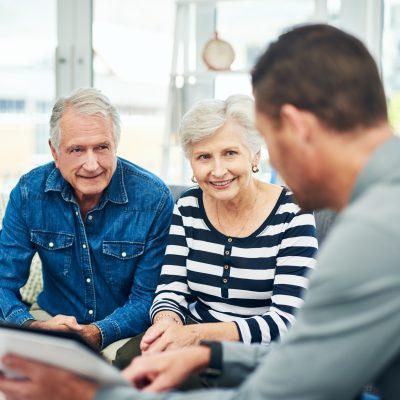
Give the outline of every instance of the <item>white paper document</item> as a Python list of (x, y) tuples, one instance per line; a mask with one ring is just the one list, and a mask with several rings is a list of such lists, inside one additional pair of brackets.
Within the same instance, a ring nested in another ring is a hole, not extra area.
[[(91, 379), (101, 384), (108, 384), (129, 385), (129, 382), (125, 380), (118, 369), (114, 367), (93, 350), (84, 344), (73, 338), (69, 338), (67, 334), (62, 334), (25, 328), (0, 325), (0, 358), (7, 353), (11, 353), (71, 371), (83, 377)], [(6, 371), (0, 361), (0, 371)]]

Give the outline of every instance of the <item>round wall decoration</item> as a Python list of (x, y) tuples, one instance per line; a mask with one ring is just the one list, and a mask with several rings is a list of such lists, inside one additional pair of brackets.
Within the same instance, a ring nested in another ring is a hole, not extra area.
[(217, 32), (215, 32), (214, 37), (207, 42), (204, 47), (202, 56), (205, 63), (210, 70), (221, 71), (229, 70), (234, 60), (235, 56), (234, 50), (230, 44), (226, 41), (219, 38)]

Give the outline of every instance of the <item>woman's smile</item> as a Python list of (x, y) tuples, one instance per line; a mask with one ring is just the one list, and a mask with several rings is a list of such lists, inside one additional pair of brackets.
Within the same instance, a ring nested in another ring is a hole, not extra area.
[(222, 190), (228, 188), (233, 181), (237, 179), (236, 177), (227, 180), (211, 181), (208, 182), (214, 187), (214, 188), (218, 190)]

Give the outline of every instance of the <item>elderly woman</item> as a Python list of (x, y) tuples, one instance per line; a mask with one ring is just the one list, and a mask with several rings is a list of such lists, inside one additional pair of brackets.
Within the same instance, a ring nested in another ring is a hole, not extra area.
[(183, 117), (180, 134), (181, 143), (193, 171), (193, 179), (199, 185), (183, 193), (175, 206), (164, 262), (155, 298), (150, 312), (153, 325), (147, 330), (140, 344), (141, 351), (151, 353), (195, 344), (204, 339), (268, 344), (282, 335), (295, 320), (295, 313), (302, 304), (303, 291), (307, 286), (307, 274), (314, 267), (317, 244), (314, 218), (312, 214), (302, 213), (285, 188), (263, 182), (255, 178), (260, 158), (260, 138), (253, 124), (253, 100), (248, 96), (234, 95), (225, 101), (209, 100), (200, 102)]

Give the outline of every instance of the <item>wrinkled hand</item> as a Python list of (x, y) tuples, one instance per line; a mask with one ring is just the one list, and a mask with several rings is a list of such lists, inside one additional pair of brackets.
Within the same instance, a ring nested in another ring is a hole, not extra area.
[(150, 327), (146, 332), (141, 341), (140, 346), (142, 353), (146, 352), (149, 348), (154, 342), (156, 340), (163, 335), (166, 330), (171, 326), (178, 325), (174, 320), (169, 318), (165, 318), (160, 320), (160, 321)]
[(140, 390), (151, 392), (161, 392), (170, 390), (178, 387), (187, 379), (190, 374), (201, 371), (207, 367), (210, 359), (210, 348), (203, 346), (193, 346), (188, 348), (165, 352), (160, 354), (146, 355), (134, 358), (132, 362), (123, 372), (124, 377)]
[(6, 395), (7, 400), (27, 399), (32, 400), (68, 400), (72, 399), (89, 400), (93, 399), (99, 385), (81, 378), (71, 373), (61, 369), (13, 355), (7, 355), (1, 360), (9, 371), (15, 372), (29, 379), (23, 380), (18, 380), (2, 377), (0, 377), (0, 391)]
[(176, 324), (167, 326), (164, 330), (161, 335), (150, 344), (147, 349), (142, 352), (145, 354), (153, 354), (161, 352), (167, 350), (171, 350), (189, 346), (196, 345), (199, 343), (201, 338), (199, 336), (196, 324), (183, 326)]
[(59, 314), (46, 321), (33, 321), (29, 326), (35, 328), (52, 330), (61, 331), (74, 331), (78, 333), (83, 329), (77, 322), (76, 318), (72, 316), (68, 316)]

